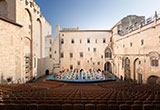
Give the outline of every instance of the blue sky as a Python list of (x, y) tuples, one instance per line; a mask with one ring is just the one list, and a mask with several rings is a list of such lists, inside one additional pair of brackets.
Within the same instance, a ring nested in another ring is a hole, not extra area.
[(102, 29), (104, 30), (108, 30), (114, 26), (119, 20), (128, 15), (136, 15), (149, 17), (153, 15), (154, 15), (155, 10), (156, 11), (160, 12), (160, 0), (34, 0), (40, 7), (43, 15), (46, 19), (52, 26), (52, 29), (53, 37), (55, 36), (56, 26), (56, 25), (60, 23), (61, 29), (66, 28), (75, 28), (78, 26), (83, 30), (87, 29), (88, 30), (98, 30)]

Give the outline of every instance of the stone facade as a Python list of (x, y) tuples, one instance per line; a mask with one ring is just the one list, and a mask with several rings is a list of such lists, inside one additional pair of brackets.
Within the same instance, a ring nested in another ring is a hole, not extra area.
[[(127, 80), (134, 81), (140, 83), (147, 83), (147, 80), (150, 84), (155, 81), (155, 83), (159, 82), (160, 72), (159, 64), (160, 48), (159, 49), (160, 43), (160, 21), (156, 12), (154, 17), (145, 20), (145, 16), (141, 16), (131, 15), (126, 17), (121, 20), (110, 30), (79, 30), (79, 28), (71, 29), (66, 29), (60, 30), (60, 26), (58, 25), (56, 30), (57, 34), (53, 42), (55, 43), (52, 45), (53, 49), (53, 64), (54, 72), (57, 72), (61, 70), (68, 69), (83, 69), (87, 70), (92, 69), (99, 69), (114, 73), (118, 77), (123, 80)], [(157, 79), (153, 81), (152, 79)], [(56, 64), (56, 68), (54, 67)]]
[(46, 65), (46, 61), (48, 57), (45, 53), (45, 37), (51, 35), (52, 35), (51, 28), (50, 24), (48, 23), (42, 15), (40, 11), (40, 9), (33, 0), (0, 0), (0, 35), (1, 39), (0, 44), (0, 51), (1, 49), (0, 58), (1, 62), (0, 63), (0, 82), (3, 83), (24, 83), (35, 78), (37, 78), (45, 74), (45, 71), (48, 69)]

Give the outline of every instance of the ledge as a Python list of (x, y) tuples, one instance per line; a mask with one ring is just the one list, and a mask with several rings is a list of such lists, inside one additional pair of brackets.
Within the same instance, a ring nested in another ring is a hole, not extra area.
[(23, 26), (19, 24), (14, 21), (4, 17), (0, 16), (0, 20), (3, 20), (4, 21), (12, 24), (20, 27), (24, 27)]

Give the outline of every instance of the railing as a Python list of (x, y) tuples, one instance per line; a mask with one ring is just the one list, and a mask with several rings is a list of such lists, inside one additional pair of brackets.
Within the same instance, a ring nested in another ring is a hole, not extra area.
[[(142, 27), (154, 21), (154, 16), (151, 16), (146, 19), (142, 21), (141, 21), (139, 25), (133, 25), (129, 26), (126, 30), (118, 30), (118, 34), (122, 36), (131, 32), (139, 28), (140, 27)], [(160, 12), (156, 15), (158, 15), (157, 19), (159, 19), (160, 17)]]

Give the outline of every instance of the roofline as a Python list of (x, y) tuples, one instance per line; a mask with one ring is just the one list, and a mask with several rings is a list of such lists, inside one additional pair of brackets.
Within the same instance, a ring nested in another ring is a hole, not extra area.
[(112, 32), (112, 30), (60, 30), (60, 32)]

